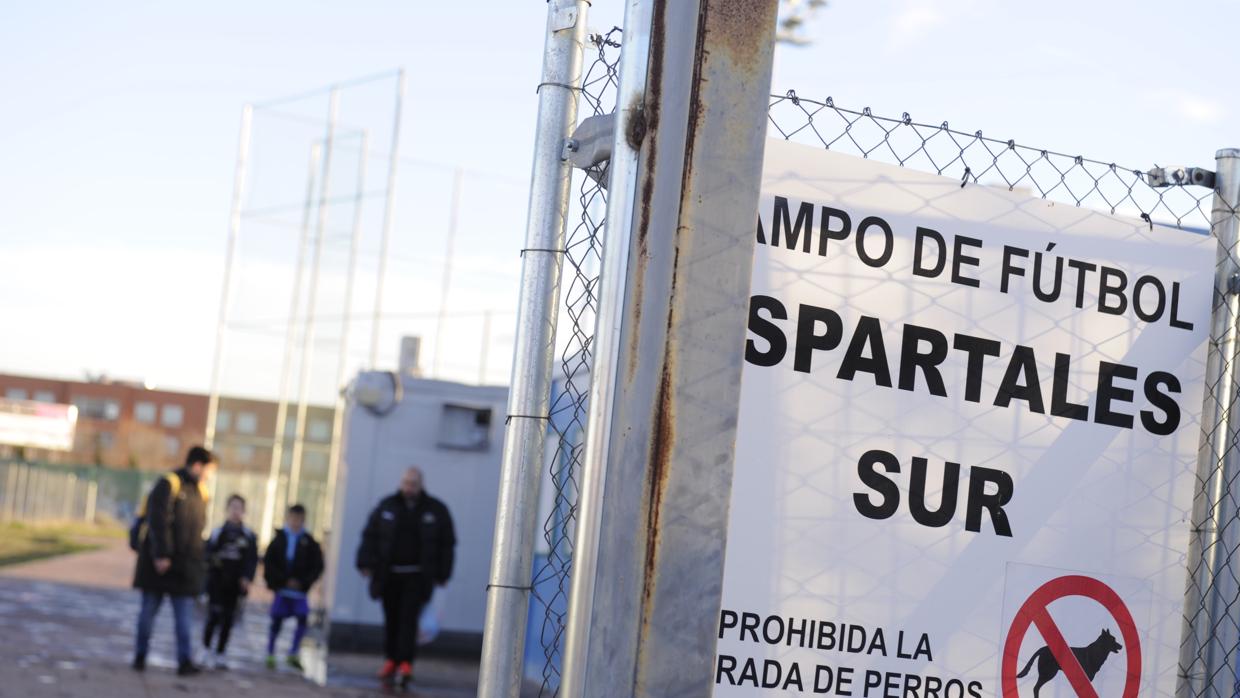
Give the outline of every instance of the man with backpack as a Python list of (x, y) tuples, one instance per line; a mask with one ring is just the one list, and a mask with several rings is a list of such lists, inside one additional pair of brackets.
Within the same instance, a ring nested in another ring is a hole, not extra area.
[(192, 610), (194, 597), (202, 591), (206, 573), (203, 532), (207, 516), (208, 489), (204, 481), (216, 463), (215, 455), (201, 446), (194, 446), (188, 451), (184, 466), (160, 479), (149, 493), (131, 532), (131, 542), (137, 549), (138, 555), (133, 586), (142, 592), (140, 612), (138, 618), (133, 669), (144, 671), (155, 617), (166, 595), (170, 600), (174, 615), (178, 666), (177, 675), (190, 676), (202, 671), (192, 662)]

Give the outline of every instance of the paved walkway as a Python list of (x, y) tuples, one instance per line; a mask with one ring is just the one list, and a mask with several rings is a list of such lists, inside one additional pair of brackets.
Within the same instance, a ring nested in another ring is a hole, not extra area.
[[(278, 698), (297, 696), (352, 697), (382, 695), (372, 675), (379, 661), (373, 656), (334, 655), (326, 662), (315, 638), (310, 638), (304, 652), (308, 672), (319, 684), (283, 668), (273, 673), (262, 666), (266, 628), (265, 607), (256, 601), (248, 606), (234, 631), (229, 653), (234, 668), (187, 679), (175, 677), (171, 609), (161, 608), (146, 672), (136, 673), (127, 666), (131, 657), (138, 596), (130, 587), (133, 557), (123, 541), (109, 541), (99, 550), (0, 568), (0, 623), (5, 635), (0, 648), (0, 698), (24, 698), (38, 696), (107, 698), (196, 695), (235, 698), (244, 695)], [(433, 698), (463, 698), (476, 694), (477, 663), (428, 660), (419, 661), (414, 686), (405, 695)], [(287, 628), (278, 650), (285, 648), (292, 629)], [(194, 627), (201, 629), (201, 614)]]
[(7, 567), (0, 567), (0, 577), (69, 584), (109, 589), (131, 589), (135, 560), (126, 540), (115, 538), (89, 539), (89, 542), (100, 545), (99, 549), (75, 554), (58, 556)]

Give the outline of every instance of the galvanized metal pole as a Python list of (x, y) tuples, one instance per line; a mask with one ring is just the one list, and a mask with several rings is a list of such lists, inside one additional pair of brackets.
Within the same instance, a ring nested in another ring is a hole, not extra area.
[[(219, 412), (219, 385), (223, 380), (223, 364), (228, 332), (228, 306), (232, 301), (232, 270), (237, 261), (237, 239), (241, 233), (241, 226), (243, 199), (246, 194), (246, 176), (248, 171), (250, 135), (254, 117), (254, 106), (248, 103), (241, 111), (241, 134), (237, 142), (237, 161), (233, 171), (233, 187), (232, 200), (228, 213), (228, 241), (224, 250), (224, 276), (219, 293), (219, 314), (216, 320), (216, 348), (215, 359), (211, 363), (211, 388), (207, 395), (207, 427), (202, 442), (209, 450), (216, 447), (216, 422)], [(215, 507), (207, 507), (207, 529), (215, 526)], [(216, 477), (211, 478), (211, 499), (216, 499)]]
[(97, 505), (98, 489), (98, 480), (92, 479), (88, 485), (87, 500), (84, 518), (85, 522), (93, 524), (95, 522)]
[(16, 485), (17, 484), (21, 466), (11, 464), (6, 467), (6, 485), (4, 503), (4, 521), (12, 521), (14, 517), (17, 490)]
[[(228, 241), (224, 250), (224, 276), (219, 293), (219, 314), (216, 320), (216, 348), (215, 359), (211, 363), (211, 388), (207, 398), (207, 425), (202, 444), (212, 450), (216, 445), (216, 422), (219, 412), (219, 391), (223, 378), (223, 365), (228, 333), (228, 307), (232, 302), (233, 265), (237, 263), (237, 240), (241, 233), (241, 225), (243, 201), (246, 196), (246, 176), (249, 170), (249, 156), (250, 134), (254, 118), (254, 106), (248, 103), (241, 111), (241, 135), (237, 140), (237, 161), (233, 171), (233, 192), (228, 214)], [(207, 529), (215, 526), (216, 507), (207, 507)], [(211, 477), (211, 498), (215, 501), (217, 477)]]
[(307, 297), (306, 313), (302, 339), (302, 348), (299, 366), (300, 375), (297, 413), (286, 496), (286, 505), (296, 502), (299, 496), (300, 472), (304, 455), (304, 445), (314, 350), (318, 284), (320, 279), (322, 250), (326, 241), (331, 173), (335, 143), (335, 133), (339, 104), (339, 87), (333, 87), (330, 94), (328, 122), (324, 142), (323, 170), (319, 183), (319, 194), (317, 202), (317, 219)]
[(492, 314), (490, 310), (483, 311), (482, 330), (482, 335), (480, 345), (479, 368), (479, 377), (478, 381), (479, 385), (485, 384), (487, 379), (487, 370), (489, 351), (491, 340), (491, 330)]
[[(322, 512), (316, 516), (318, 535), (323, 546), (334, 554), (340, 552), (334, 522), (335, 492), (340, 470), (341, 451), (343, 443), (343, 424), (346, 405), (345, 394), (347, 383), (349, 340), (354, 317), (352, 311), (357, 259), (361, 237), (363, 208), (368, 159), (368, 134), (364, 129), (360, 136), (359, 153), (354, 202), (354, 214), (344, 295), (340, 342), (336, 376), (337, 393), (334, 406), (327, 474), (322, 501)], [(321, 593), (323, 598), (331, 599), (337, 579), (337, 571), (324, 577)], [(332, 618), (330, 613), (324, 613), (321, 621), (323, 637), (330, 637)]]
[[(609, 400), (611, 406), (592, 404), (584, 506), (589, 515), (579, 522), (577, 544), (587, 548), (590, 568), (574, 568), (565, 696), (711, 696), (714, 686), (714, 653), (719, 612), (752, 255), (752, 238), (761, 178), (776, 20), (776, 0), (688, 0), (652, 4), (644, 95), (637, 112), (623, 112), (616, 131), (624, 136), (612, 151), (617, 165), (612, 181), (626, 199), (627, 212), (609, 201), (607, 255), (624, 255), (622, 273), (606, 257), (598, 349), (610, 355), (605, 366), (596, 363), (591, 399)], [(636, 187), (615, 179), (627, 175), (625, 151), (636, 151)], [(629, 228), (614, 235), (613, 215)], [(625, 52), (634, 27), (626, 26)]]
[(441, 281), (441, 290), (435, 335), (435, 350), (432, 371), (433, 377), (440, 378), (441, 359), (443, 343), (444, 324), (446, 319), (448, 298), (451, 285), (451, 278), (459, 214), (463, 177), (463, 171), (458, 167), (454, 173), (453, 183), (450, 198), (450, 205), (445, 256)]
[(344, 293), (340, 341), (336, 377), (336, 398), (334, 407), (326, 484), (328, 488), (328, 495), (324, 497), (323, 511), (315, 518), (328, 528), (319, 527), (321, 531), (329, 529), (333, 520), (334, 497), (329, 494), (334, 491), (339, 465), (345, 404), (344, 392), (347, 381), (349, 342), (353, 318), (352, 308), (358, 250), (361, 238), (362, 218), (368, 158), (368, 134), (363, 130), (360, 136), (360, 149), (354, 201), (354, 215)]
[(309, 241), (315, 189), (322, 150), (321, 144), (315, 143), (311, 145), (310, 160), (308, 167), (296, 264), (291, 291), (288, 321), (285, 331), (285, 339), (277, 401), (276, 419), (273, 427), (272, 448), (259, 533), (260, 541), (264, 543), (269, 540), (275, 521), (275, 512), (278, 483), (283, 465), (283, 457), (289, 398), (290, 384), (292, 377), (292, 358), (296, 343), (297, 318), (300, 307), (302, 280)]
[(575, 123), (580, 89), (588, 3), (584, 0), (550, 0), (549, 5), (533, 163), (505, 441), (501, 475), (478, 693), (479, 698), (514, 697), (520, 695), (526, 623), (529, 604), (540, 478), (547, 429), (563, 249), (566, 231), (572, 168), (562, 157), (564, 143)]
[(401, 129), (402, 111), (406, 90), (406, 74), (403, 68), (398, 71), (397, 89), (394, 108), (394, 120), (389, 148), (389, 157), (382, 227), (378, 255), (378, 264), (373, 315), (369, 365), (372, 370), (377, 368), (383, 300), (391, 232), (393, 223), (395, 203), (395, 190), (399, 157), (399, 138)]
[(1217, 152), (1211, 231), (1219, 245), (1204, 404), (1202, 416), (1203, 434), (1199, 452), (1198, 477), (1202, 485), (1194, 504), (1189, 560), (1191, 567), (1185, 602), (1185, 630), (1181, 647), (1179, 697), (1200, 696), (1235, 696), (1237, 655), (1240, 631), (1233, 609), (1240, 592), (1236, 577), (1240, 560), (1234, 559), (1240, 548), (1240, 508), (1233, 490), (1240, 475), (1240, 419), (1237, 414), (1237, 373), (1240, 368), (1240, 256), (1240, 149), (1225, 149)]
[(214, 443), (222, 377), (222, 368), (231, 294), (232, 274), (241, 222), (246, 178), (248, 171), (248, 158), (250, 146), (253, 109), (251, 105), (246, 105), (243, 110), (234, 177), (234, 184), (231, 201), (224, 270), (219, 311), (217, 319), (216, 338), (211, 377), (205, 438), (206, 448), (212, 448)]

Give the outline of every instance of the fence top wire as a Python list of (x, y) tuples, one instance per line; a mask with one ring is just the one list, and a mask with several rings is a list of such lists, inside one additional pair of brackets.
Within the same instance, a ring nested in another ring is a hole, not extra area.
[(1044, 198), (1102, 210), (1115, 214), (1135, 215), (1148, 222), (1158, 222), (1189, 229), (1205, 230), (1209, 228), (1212, 193), (1208, 188), (1183, 185), (1154, 188), (1143, 171), (1118, 164), (986, 136), (980, 130), (970, 133), (950, 127), (947, 121), (935, 124), (917, 122), (905, 111), (898, 119), (876, 114), (868, 107), (858, 110), (838, 106), (830, 96), (822, 100), (806, 98), (789, 89), (785, 94), (773, 94), (768, 117), (773, 130), (786, 140), (819, 144), (828, 150), (838, 150), (959, 178), (963, 186), (970, 183), (1005, 187), (1010, 190), (1027, 189)]

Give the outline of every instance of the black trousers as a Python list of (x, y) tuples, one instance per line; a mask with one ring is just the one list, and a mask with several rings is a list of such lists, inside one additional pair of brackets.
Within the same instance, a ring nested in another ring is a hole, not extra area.
[(384, 586), (382, 602), (384, 614), (385, 646), (385, 658), (397, 662), (412, 662), (416, 659), (418, 626), (422, 609), (429, 600), (433, 589), (432, 581), (421, 573), (409, 573), (403, 574), (391, 573)]
[(218, 592), (209, 594), (207, 619), (204, 627), (203, 644), (205, 648), (210, 648), (213, 635), (218, 627), (219, 633), (217, 651), (221, 654), (225, 652), (236, 614), (237, 607), (241, 596), (237, 593)]

